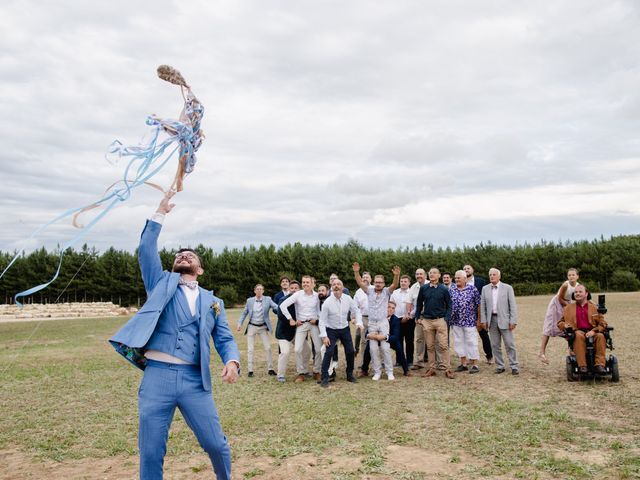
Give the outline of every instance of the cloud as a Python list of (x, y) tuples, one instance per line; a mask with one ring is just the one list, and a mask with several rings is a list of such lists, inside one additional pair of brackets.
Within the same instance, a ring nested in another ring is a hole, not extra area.
[[(0, 6), (3, 45), (0, 50), (0, 145), (0, 162), (6, 199), (1, 204), (0, 250), (12, 249), (42, 224), (69, 208), (90, 203), (122, 175), (122, 166), (105, 162), (104, 150), (115, 137), (134, 144), (148, 131), (143, 121), (150, 113), (176, 118), (180, 109), (179, 91), (155, 78), (155, 67), (165, 62), (181, 69), (206, 107), (203, 128), (207, 136), (192, 174), (162, 235), (168, 245), (205, 243), (217, 246), (301, 241), (334, 243), (353, 237), (365, 244), (384, 246), (423, 243), (405, 230), (426, 228), (436, 243), (511, 242), (549, 238), (581, 238), (637, 231), (638, 133), (640, 58), (639, 8), (633, 1), (569, 1), (546, 6), (499, 1), (470, 4), (466, 2), (273, 2), (217, 1), (132, 3), (119, 0), (108, 4), (27, 1)], [(135, 248), (143, 220), (153, 212), (159, 199), (156, 191), (141, 187), (82, 240), (100, 247)], [(68, 222), (41, 234), (42, 243), (55, 245), (75, 235)], [(169, 185), (176, 165), (169, 166), (154, 180)]]

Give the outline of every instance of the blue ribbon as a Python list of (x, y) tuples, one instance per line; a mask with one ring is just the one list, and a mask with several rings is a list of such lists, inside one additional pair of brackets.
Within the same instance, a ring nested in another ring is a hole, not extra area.
[[(15, 294), (15, 303), (22, 306), (23, 304), (17, 299), (31, 295), (45, 288), (55, 281), (59, 275), (65, 250), (73, 246), (89, 232), (95, 224), (99, 221), (119, 203), (129, 199), (133, 190), (142, 185), (155, 175), (179, 152), (178, 158), (184, 158), (185, 173), (191, 173), (195, 164), (195, 153), (202, 141), (199, 121), (203, 112), (203, 107), (193, 96), (189, 96), (185, 104), (185, 112), (192, 124), (186, 122), (162, 120), (155, 117), (148, 117), (146, 123), (154, 127), (151, 139), (147, 145), (125, 146), (116, 139), (109, 147), (106, 156), (131, 157), (124, 170), (122, 179), (107, 190), (103, 197), (91, 204), (67, 210), (34, 231), (27, 240), (27, 242), (51, 225), (63, 219), (95, 206), (105, 207), (89, 223), (81, 228), (80, 232), (62, 246), (56, 271), (49, 281)], [(13, 258), (0, 275), (0, 280), (24, 251), (24, 246)], [(157, 143), (162, 130), (171, 135), (166, 140)], [(175, 144), (174, 148), (164, 157), (165, 151)], [(133, 179), (128, 178), (131, 173), (135, 173)]]

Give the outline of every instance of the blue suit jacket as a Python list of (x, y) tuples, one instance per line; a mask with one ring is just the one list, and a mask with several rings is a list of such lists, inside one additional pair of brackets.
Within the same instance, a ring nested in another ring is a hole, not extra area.
[[(270, 321), (269, 312), (272, 311), (276, 314), (278, 313), (278, 305), (268, 296), (262, 296), (263, 314), (263, 320), (269, 332), (272, 332), (272, 326)], [(255, 296), (248, 299), (240, 317), (238, 325), (241, 326), (244, 322), (246, 317), (250, 318), (247, 324), (247, 329), (245, 329), (245, 335), (247, 332), (249, 323), (251, 319), (253, 312), (256, 297)]]
[[(109, 340), (116, 350), (135, 365), (142, 369), (146, 368), (146, 360), (144, 356), (144, 348), (154, 332), (160, 315), (177, 290), (180, 274), (163, 271), (156, 242), (162, 225), (153, 221), (148, 221), (142, 233), (138, 255), (143, 280), (148, 297), (141, 309)], [(234, 360), (239, 362), (240, 356), (237, 345), (228, 324), (223, 301), (215, 296), (209, 291), (199, 287), (200, 296), (199, 344), (200, 352), (200, 362), (203, 387), (206, 391), (211, 391), (211, 380), (209, 368), (210, 358), (210, 338), (213, 338), (214, 345), (224, 364)]]
[(388, 341), (392, 346), (401, 344), (401, 321), (396, 315), (392, 315), (389, 319), (389, 325), (390, 323), (389, 332), (389, 337)]

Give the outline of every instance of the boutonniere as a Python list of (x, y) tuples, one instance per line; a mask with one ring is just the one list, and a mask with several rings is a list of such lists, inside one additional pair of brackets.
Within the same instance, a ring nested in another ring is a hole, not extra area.
[(214, 302), (211, 306), (212, 310), (213, 310), (216, 317), (219, 315), (221, 310), (219, 302)]

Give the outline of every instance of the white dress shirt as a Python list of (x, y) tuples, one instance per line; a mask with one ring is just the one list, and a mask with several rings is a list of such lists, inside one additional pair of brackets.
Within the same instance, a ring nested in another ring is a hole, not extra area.
[(289, 306), (295, 303), (296, 309), (296, 319), (303, 322), (311, 320), (317, 320), (319, 317), (319, 300), (317, 291), (307, 295), (303, 290), (299, 290), (282, 302), (280, 306), (280, 312), (289, 320), (293, 319), (288, 310)]
[(349, 313), (356, 315), (356, 326), (363, 326), (362, 316), (355, 300), (346, 294), (342, 294), (339, 300), (336, 296), (329, 296), (324, 302), (320, 313), (319, 326), (321, 338), (327, 336), (326, 328), (336, 329), (343, 329), (349, 326)]

